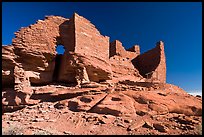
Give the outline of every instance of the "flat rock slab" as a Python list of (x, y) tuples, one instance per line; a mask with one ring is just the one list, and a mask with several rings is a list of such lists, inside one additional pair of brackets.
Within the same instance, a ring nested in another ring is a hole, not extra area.
[(74, 107), (72, 106), (70, 105), (74, 103), (73, 102), (77, 103), (77, 108), (75, 108), (79, 111), (88, 111), (93, 107), (104, 98), (107, 94), (105, 93), (100, 93), (102, 94), (92, 95), (87, 95), (79, 96), (73, 99), (69, 100), (69, 107)]
[(111, 93), (107, 95), (106, 98), (93, 108), (91, 112), (99, 113), (104, 114), (108, 114), (116, 116), (124, 115), (127, 116), (135, 116), (136, 113), (135, 112), (133, 104), (134, 104), (133, 100), (127, 96), (121, 93)]

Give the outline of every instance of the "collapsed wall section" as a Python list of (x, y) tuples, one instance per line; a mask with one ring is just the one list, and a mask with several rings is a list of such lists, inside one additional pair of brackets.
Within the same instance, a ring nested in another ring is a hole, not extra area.
[(140, 49), (139, 45), (134, 45), (134, 46), (128, 49), (127, 49), (126, 53), (127, 53), (129, 58), (132, 59), (139, 55), (140, 55)]
[(140, 50), (138, 45), (136, 45), (127, 50), (126, 51), (122, 44), (119, 40), (116, 40), (110, 43), (109, 57), (111, 57), (115, 55), (120, 56), (127, 59), (132, 59), (139, 55), (140, 54)]
[(140, 76), (138, 70), (135, 69), (131, 61), (131, 60), (140, 54), (137, 46), (137, 50), (134, 45), (130, 51), (126, 51), (122, 44), (119, 40), (116, 40), (110, 43), (110, 49), (109, 53), (111, 66), (113, 73), (113, 77), (116, 78), (120, 78), (129, 76), (133, 76), (139, 79), (140, 79)]

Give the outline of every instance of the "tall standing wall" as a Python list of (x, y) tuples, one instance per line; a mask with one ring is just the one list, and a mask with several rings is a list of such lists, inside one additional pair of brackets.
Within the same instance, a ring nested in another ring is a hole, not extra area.
[(134, 65), (139, 71), (142, 76), (147, 78), (147, 74), (150, 73), (151, 75), (152, 76), (148, 78), (154, 77), (160, 82), (165, 83), (166, 81), (166, 61), (164, 49), (164, 45), (162, 41), (161, 41), (157, 43), (155, 48), (152, 49), (138, 56), (134, 59), (132, 61)]
[(109, 59), (109, 37), (105, 36), (102, 36), (98, 30), (96, 29), (94, 25), (89, 22), (91, 21), (89, 21), (83, 17), (78, 15), (79, 14), (75, 14), (74, 18), (75, 24), (75, 33), (76, 43), (75, 52), (84, 55), (88, 55), (96, 57), (107, 60)]

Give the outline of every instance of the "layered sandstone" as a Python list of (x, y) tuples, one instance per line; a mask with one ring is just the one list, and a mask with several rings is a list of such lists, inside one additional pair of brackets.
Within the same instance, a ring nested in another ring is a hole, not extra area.
[(14, 61), (15, 55), (13, 50), (14, 48), (14, 46), (10, 46), (11, 45), (7, 46), (2, 46), (2, 86), (5, 87), (12, 87), (14, 84), (14, 77), (13, 72), (14, 74), (15, 59)]
[(52, 77), (54, 70), (55, 65), (56, 47), (58, 38), (60, 35), (60, 28), (59, 26), (68, 19), (56, 16), (48, 16), (43, 20), (38, 20), (36, 24), (31, 25), (28, 27), (22, 28), (17, 32), (15, 34), (16, 37), (13, 39), (12, 44), (14, 47), (14, 54), (16, 55), (15, 60), (25, 71), (33, 71), (33, 75), (35, 76), (30, 79), (31, 83), (35, 84), (39, 84), (48, 83), (52, 81)]
[[(80, 134), (92, 134), (85, 127), (94, 127), (90, 124), (98, 125), (105, 124), (104, 131), (113, 130), (118, 134), (122, 133), (129, 134), (133, 133), (140, 134), (151, 133), (158, 134), (183, 133), (183, 127), (189, 130), (185, 133), (192, 134), (196, 134), (193, 126), (197, 126), (201, 123), (202, 109), (202, 98), (191, 96), (179, 87), (166, 83), (166, 60), (163, 41), (159, 41), (154, 48), (142, 54), (140, 52), (140, 48), (137, 44), (126, 50), (118, 39), (110, 43), (108, 36), (103, 36), (91, 22), (85, 18), (75, 13), (70, 19), (57, 16), (48, 16), (43, 20), (38, 20), (35, 24), (22, 28), (16, 33), (11, 45), (2, 47), (2, 108), (3, 112), (11, 112), (22, 109), (15, 113), (17, 120), (23, 123), (28, 121), (39, 122), (46, 127), (45, 116), (54, 117), (55, 121), (52, 127), (63, 127), (57, 130), (74, 130)], [(57, 54), (56, 49), (57, 45), (63, 45), (65, 50), (64, 54)], [(98, 129), (91, 132), (100, 134), (107, 133), (102, 131), (102, 126), (98, 126)], [(67, 114), (72, 118), (78, 119), (76, 123), (72, 122), (66, 117), (62, 117)], [(49, 110), (49, 115), (43, 105), (50, 103)], [(29, 119), (35, 114), (35, 119)], [(21, 111), (27, 115), (22, 116)], [(71, 124), (74, 128), (65, 124)], [(165, 117), (160, 119), (160, 116)]]
[[(164, 47), (158, 47), (152, 52), (146, 53), (149, 55), (140, 55), (140, 50), (138, 45), (134, 46), (126, 51), (121, 42), (117, 40), (110, 43), (108, 36), (102, 36), (92, 23), (83, 17), (75, 13), (69, 20), (58, 16), (48, 16), (43, 20), (39, 20), (34, 24), (28, 27), (22, 28), (17, 32), (15, 33), (16, 37), (13, 40), (10, 52), (12, 53), (11, 59), (21, 68), (27, 73), (29, 73), (29, 81), (31, 85), (40, 85), (54, 82), (75, 83), (79, 85), (82, 83), (92, 81), (98, 82), (108, 80), (115, 78), (133, 76), (132, 78), (139, 80), (146, 78), (145, 74), (154, 70), (159, 79), (163, 78), (162, 83), (166, 77)], [(12, 73), (10, 75), (6, 75), (8, 71), (3, 68), (3, 82), (5, 86), (9, 84), (5, 81), (11, 80), (10, 83), (14, 83), (14, 77), (12, 81), (12, 75), (15, 65), (13, 65), (11, 69), (11, 63), (7, 62), (3, 57), (4, 65), (10, 67), (6, 68)], [(57, 55), (55, 49), (58, 45), (63, 45), (65, 50), (64, 55)], [(157, 61), (151, 61), (153, 68), (149, 68), (142, 65), (149, 65), (148, 61), (151, 56)], [(2, 48), (5, 52), (8, 46)], [(3, 52), (3, 56), (7, 54)]]

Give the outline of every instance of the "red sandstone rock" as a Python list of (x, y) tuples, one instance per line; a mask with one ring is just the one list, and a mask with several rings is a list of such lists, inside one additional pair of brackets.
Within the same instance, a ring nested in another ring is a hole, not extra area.
[[(21, 29), (15, 33), (16, 37), (13, 40), (12, 45), (2, 47), (2, 107), (3, 113), (19, 110), (11, 116), (10, 121), (19, 121), (28, 125), (29, 123), (47, 127), (47, 123), (52, 123), (52, 128), (60, 127), (59, 131), (63, 134), (70, 130), (79, 134), (109, 134), (113, 133), (122, 134), (183, 134), (185, 129), (187, 134), (197, 134), (194, 127), (201, 123), (202, 109), (202, 99), (188, 94), (179, 87), (166, 83), (166, 65), (163, 41), (158, 42), (156, 47), (140, 55), (140, 47), (136, 45), (126, 51), (121, 42), (117, 40), (110, 43), (108, 36), (102, 36), (93, 24), (83, 17), (75, 13), (69, 20), (58, 16), (48, 16), (43, 20), (39, 20), (34, 24)], [(62, 55), (57, 55), (55, 49), (57, 45), (63, 45), (66, 52)], [(4, 122), (3, 126), (9, 125), (9, 122)], [(9, 118), (5, 113), (3, 119)], [(26, 106), (32, 104), (37, 106)], [(29, 131), (26, 133), (33, 133)]]
[(74, 53), (70, 53), (68, 57), (67, 55), (67, 63), (66, 61), (67, 67), (63, 68), (63, 71), (60, 73), (64, 75), (59, 75), (58, 79), (60, 80), (58, 81), (69, 82), (76, 82), (80, 84), (86, 83), (92, 81), (98, 82), (100, 81), (104, 81), (112, 78), (112, 73), (111, 68), (109, 62), (108, 62), (104, 60), (93, 56), (89, 56), (89, 55), (84, 56), (80, 54)]
[(154, 126), (153, 127), (157, 130), (161, 132), (167, 132), (165, 126), (161, 125), (163, 124), (156, 123), (152, 125)]
[(164, 50), (164, 43), (161, 41), (157, 43), (155, 48), (144, 53), (138, 56), (134, 59), (132, 61), (134, 65), (139, 71), (142, 76), (151, 80), (152, 81), (157, 81), (165, 83), (166, 81), (166, 62)]
[[(108, 94), (104, 93), (101, 93), (103, 94), (91, 95), (87, 95), (79, 96), (76, 98), (70, 99), (68, 102), (68, 107), (71, 109), (75, 108), (78, 111), (89, 111), (99, 102)], [(72, 104), (77, 104), (76, 106), (72, 106)]]
[(91, 112), (106, 114), (110, 114), (116, 116), (125, 116), (134, 117), (136, 113), (135, 112), (133, 104), (134, 104), (133, 100), (127, 96), (121, 93), (114, 93), (107, 95), (100, 103), (93, 108)]
[[(109, 45), (109, 37), (100, 35), (100, 33), (91, 22), (75, 13), (70, 20), (57, 16), (47, 16), (44, 20), (40, 20), (28, 27), (22, 28), (14, 34), (16, 35), (12, 42), (12, 47), (10, 51), (12, 55), (8, 57), (13, 60), (13, 67), (7, 68), (11, 70), (3, 70), (4, 76), (3, 80), (5, 87), (9, 83), (7, 79), (11, 80), (13, 84), (15, 79), (20, 82), (15, 87), (29, 88), (29, 85), (34, 85), (47, 84), (55, 81), (69, 83), (77, 83), (78, 85), (92, 81), (98, 82), (105, 81), (110, 79), (129, 76), (134, 76), (130, 79), (136, 79), (139, 81), (144, 78), (139, 73), (137, 69), (135, 69), (131, 61), (135, 57), (140, 54), (138, 46), (134, 46), (127, 51), (123, 48), (122, 43), (115, 41)], [(24, 85), (23, 81), (17, 80), (16, 76), (12, 76), (13, 70), (15, 64), (24, 71), (22, 74), (28, 86)], [(64, 55), (56, 55), (55, 49), (57, 44), (61, 44), (64, 45), (65, 51)], [(22, 93), (28, 94), (29, 92), (22, 88)], [(6, 56), (7, 52), (3, 52), (3, 56)], [(7, 62), (5, 62), (5, 66), (10, 65)], [(115, 56), (109, 59), (109, 57), (115, 55)], [(10, 76), (6, 75), (11, 72)], [(18, 93), (17, 89), (14, 90)], [(32, 93), (32, 89), (29, 93)], [(3, 59), (3, 61), (7, 58)], [(18, 86), (23, 85), (25, 86)]]
[[(149, 107), (151, 110), (155, 111), (159, 114), (171, 112), (169, 113), (176, 113), (188, 115), (197, 115), (201, 116), (202, 114), (202, 105), (201, 107), (202, 101), (186, 93), (181, 89), (178, 90), (178, 88), (171, 85), (173, 91), (169, 91), (169, 85), (164, 84), (164, 86), (162, 90), (160, 89), (155, 92), (153, 91), (138, 92), (134, 91), (124, 91), (123, 93), (135, 99), (136, 103), (135, 105), (135, 109), (140, 108), (141, 110), (141, 105), (139, 104), (145, 104), (143, 105), (147, 111)], [(161, 95), (157, 93), (164, 93), (167, 95), (165, 96)], [(166, 89), (165, 87), (166, 85)]]
[(14, 46), (9, 45), (7, 46), (2, 46), (2, 85), (3, 89), (5, 87), (13, 87), (14, 83), (13, 69), (15, 65), (14, 55), (15, 55), (13, 50), (14, 48)]

